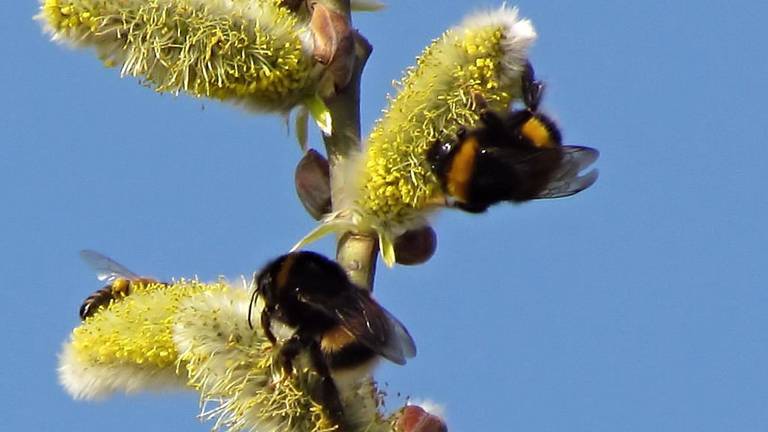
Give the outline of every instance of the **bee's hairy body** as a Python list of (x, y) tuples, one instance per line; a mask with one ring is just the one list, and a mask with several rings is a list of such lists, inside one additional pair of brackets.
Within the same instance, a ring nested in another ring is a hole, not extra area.
[[(262, 297), (264, 305), (259, 319), (265, 336), (278, 348), (278, 356), (285, 373), (292, 374), (294, 358), (302, 351), (307, 351), (313, 368), (321, 378), (321, 403), (337, 424), (343, 425), (343, 410), (337, 386), (332, 375), (364, 371), (381, 356), (399, 364), (405, 364), (405, 358), (415, 355), (413, 340), (403, 326), (371, 297), (367, 291), (353, 284), (338, 264), (318, 254), (310, 252), (294, 252), (280, 257), (268, 264), (257, 276), (257, 286), (252, 298)], [(275, 323), (288, 328), (292, 331), (289, 337), (278, 340), (273, 331)]]
[(427, 158), (435, 175), (439, 179), (446, 203), (473, 213), (484, 212), (489, 206), (503, 201), (522, 202), (539, 198), (554, 198), (572, 195), (590, 186), (597, 179), (597, 172), (593, 171), (581, 177), (578, 172), (597, 159), (598, 152), (591, 148), (575, 146), (563, 146), (561, 133), (556, 123), (550, 118), (537, 111), (544, 85), (534, 79), (530, 65), (521, 80), (526, 108), (505, 113), (486, 111), (480, 115), (481, 126), (470, 130), (462, 127), (458, 132), (455, 140), (435, 143), (428, 152)]

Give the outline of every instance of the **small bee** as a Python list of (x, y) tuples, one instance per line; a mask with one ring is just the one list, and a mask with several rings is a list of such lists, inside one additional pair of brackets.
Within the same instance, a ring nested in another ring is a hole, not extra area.
[(87, 297), (81, 306), (79, 312), (80, 318), (84, 320), (95, 313), (100, 307), (108, 305), (111, 301), (126, 297), (130, 292), (131, 288), (134, 284), (147, 285), (159, 282), (151, 278), (140, 277), (115, 261), (95, 251), (89, 250), (82, 250), (79, 255), (92, 269), (96, 271), (98, 280), (109, 284)]
[(582, 175), (578, 175), (598, 158), (599, 152), (593, 148), (577, 146), (563, 146), (560, 130), (553, 120), (538, 111), (544, 88), (544, 84), (534, 78), (533, 68), (529, 63), (522, 76), (522, 91), (525, 108), (504, 114), (486, 111), (481, 114), (481, 126), (473, 130), (459, 129), (456, 141), (435, 142), (428, 152), (427, 157), (433, 172), (439, 179), (447, 204), (474, 213), (484, 212), (490, 206), (502, 201), (522, 202), (534, 199), (567, 197), (590, 187), (598, 177), (597, 169)]
[(301, 251), (281, 256), (268, 264), (256, 277), (256, 286), (248, 313), (248, 321), (252, 328), (251, 309), (259, 296), (263, 299), (264, 307), (260, 317), (260, 323), (264, 333), (274, 346), (279, 343), (274, 333), (276, 324), (289, 328), (293, 333), (279, 344), (279, 362), (287, 376), (293, 372), (293, 360), (303, 349), (308, 351), (312, 366), (321, 378), (320, 402), (338, 424), (342, 426), (343, 412), (338, 389), (332, 375), (337, 375), (371, 366), (379, 356), (401, 365), (416, 354), (415, 344), (405, 327), (371, 297), (368, 291), (353, 284), (339, 264), (317, 253)]

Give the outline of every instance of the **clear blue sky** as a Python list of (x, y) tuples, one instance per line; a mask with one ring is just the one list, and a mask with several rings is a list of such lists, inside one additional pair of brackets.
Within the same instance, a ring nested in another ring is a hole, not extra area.
[[(419, 346), (419, 356), (405, 368), (385, 366), (379, 373), (396, 405), (397, 393), (444, 403), (451, 431), (768, 431), (768, 109), (768, 32), (765, 25), (768, 6), (756, 1), (642, 2), (519, 1), (522, 14), (533, 19), (540, 37), (531, 54), (539, 75), (550, 84), (544, 108), (559, 118), (567, 142), (599, 148), (601, 177), (593, 188), (573, 198), (495, 208), (483, 217), (444, 211), (434, 222), (441, 241), (436, 256), (425, 266), (378, 271), (376, 296), (409, 327)], [(4, 57), (0, 71), (0, 255), (2, 326), (6, 332), (0, 367), (3, 430), (207, 431), (211, 423), (198, 423), (195, 393), (116, 397), (101, 403), (73, 402), (56, 383), (56, 353), (74, 325), (81, 300), (100, 285), (77, 257), (79, 248), (102, 250), (136, 271), (163, 278), (196, 275), (203, 279), (253, 272), (314, 226), (293, 195), (292, 174), (300, 152), (278, 117), (258, 117), (218, 103), (157, 94), (101, 66), (92, 54), (51, 44), (32, 19), (38, 5), (32, 0), (5, 2), (0, 47)], [(363, 80), (363, 128), (369, 131), (396, 79), (428, 42), (471, 11), (500, 2), (394, 0), (383, 13), (356, 16), (355, 23), (376, 47)]]

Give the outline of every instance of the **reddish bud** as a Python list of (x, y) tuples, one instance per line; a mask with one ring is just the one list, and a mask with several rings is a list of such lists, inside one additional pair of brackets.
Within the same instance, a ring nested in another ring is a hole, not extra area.
[(400, 416), (396, 423), (396, 430), (399, 432), (447, 432), (447, 426), (442, 419), (429, 413), (419, 406), (414, 405), (410, 405), (403, 408), (400, 412)]
[(394, 245), (396, 262), (403, 265), (416, 265), (421, 264), (429, 260), (433, 255), (437, 246), (437, 239), (435, 231), (429, 226), (425, 226), (420, 228), (408, 231), (396, 238)]
[(307, 151), (298, 164), (295, 171), (295, 185), (297, 194), (302, 204), (309, 214), (316, 220), (320, 220), (324, 214), (328, 213), (332, 210), (329, 165), (327, 160), (321, 154), (311, 148)]

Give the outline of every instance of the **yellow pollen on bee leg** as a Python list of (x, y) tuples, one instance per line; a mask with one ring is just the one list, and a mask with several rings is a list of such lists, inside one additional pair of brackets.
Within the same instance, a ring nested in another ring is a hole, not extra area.
[(114, 298), (118, 296), (123, 297), (127, 295), (129, 290), (130, 280), (123, 278), (118, 278), (113, 282), (112, 287), (112, 294)]

